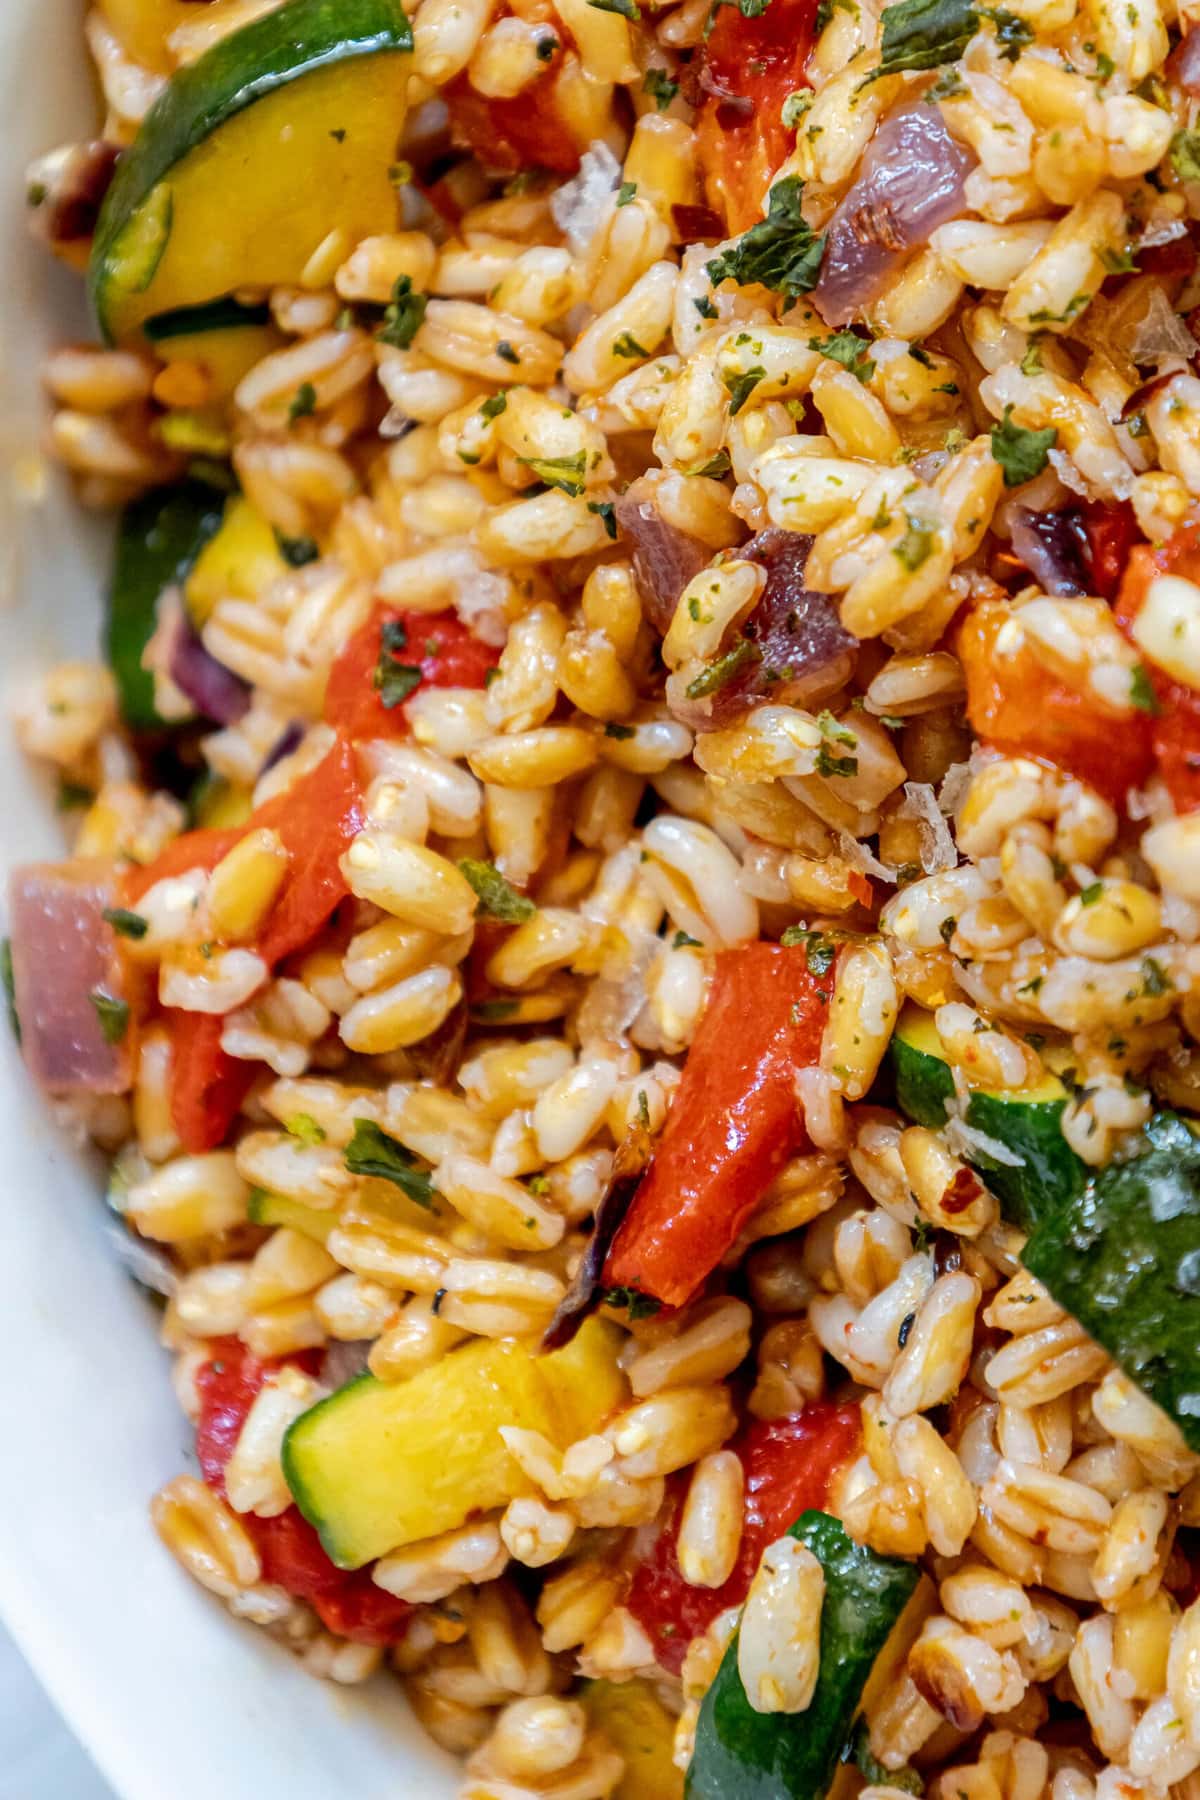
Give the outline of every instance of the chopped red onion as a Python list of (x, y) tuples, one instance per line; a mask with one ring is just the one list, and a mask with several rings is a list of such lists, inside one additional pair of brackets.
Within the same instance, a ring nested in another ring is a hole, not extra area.
[(863, 157), (860, 174), (835, 211), (828, 227), (820, 278), (811, 298), (827, 324), (840, 326), (848, 323), (876, 298), (910, 251), (926, 243), (934, 230), (963, 211), (965, 181), (975, 159), (951, 138), (938, 107), (920, 102), (909, 109), (889, 115), (878, 128)]
[(10, 881), (9, 910), (14, 998), (25, 1062), (35, 1080), (50, 1094), (114, 1094), (127, 1090), (130, 1078), (128, 1031), (104, 1030), (103, 1011), (112, 1022), (125, 1001), (124, 983), (113, 932), (102, 913), (117, 902), (110, 865), (81, 859), (59, 864), (32, 864), (14, 870)]
[(278, 763), (291, 754), (298, 748), (303, 738), (306, 728), (302, 722), (293, 720), (286, 727), (268, 753), (259, 770), (259, 779)]
[(1166, 72), (1170, 78), (1178, 82), (1185, 92), (1195, 97), (1200, 96), (1200, 30), (1194, 29), (1188, 32), (1171, 54), (1166, 65)]
[(167, 658), (167, 672), (175, 685), (204, 717), (224, 726), (235, 724), (243, 717), (250, 704), (250, 690), (246, 683), (209, 653), (184, 609), (180, 607), (177, 612), (174, 630)]
[(321, 1384), (331, 1390), (336, 1390), (365, 1372), (368, 1366), (368, 1356), (373, 1340), (331, 1342), (326, 1346), (317, 1377)]
[(1013, 552), (1048, 596), (1067, 597), (1086, 595), (1090, 590), (1084, 558), (1087, 541), (1080, 514), (1074, 509), (1038, 512), (1026, 507), (1014, 507), (1011, 511), (1011, 544)]
[(673, 713), (696, 731), (719, 730), (766, 701), (812, 709), (819, 706), (848, 682), (855, 666), (859, 642), (842, 625), (833, 598), (805, 588), (804, 573), (813, 538), (773, 526), (757, 534), (738, 550), (737, 557), (760, 562), (768, 572), (766, 582), (755, 606), (742, 627), (743, 635), (755, 643), (761, 655), (710, 696), (692, 701), (676, 691), (674, 680), (667, 689)]
[(614, 505), (618, 526), (632, 544), (634, 573), (646, 618), (663, 635), (669, 627), (680, 594), (689, 581), (712, 560), (709, 548), (663, 519), (655, 499), (658, 484), (667, 477), (659, 470), (636, 479)]

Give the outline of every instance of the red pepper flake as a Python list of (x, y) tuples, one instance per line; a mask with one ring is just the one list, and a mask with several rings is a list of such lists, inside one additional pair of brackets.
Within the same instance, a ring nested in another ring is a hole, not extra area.
[(976, 1175), (966, 1166), (959, 1169), (942, 1194), (940, 1203), (942, 1211), (952, 1217), (965, 1211), (983, 1192), (983, 1187)]

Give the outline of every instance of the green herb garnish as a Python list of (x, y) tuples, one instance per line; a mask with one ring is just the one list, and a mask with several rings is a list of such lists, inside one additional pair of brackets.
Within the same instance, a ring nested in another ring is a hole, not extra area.
[(129, 1003), (111, 995), (100, 989), (95, 989), (88, 995), (98, 1019), (105, 1042), (111, 1045), (121, 1042), (126, 1034), (130, 1013)]
[(1049, 451), (1057, 442), (1057, 428), (1051, 427), (1040, 430), (1028, 430), (1012, 423), (1013, 405), (1005, 406), (1003, 420), (991, 428), (990, 439), (993, 459), (1002, 467), (1005, 487), (1018, 486), (1036, 477), (1047, 465)]
[(384, 312), (383, 321), (377, 334), (380, 341), (392, 347), (407, 349), (411, 344), (424, 318), (428, 302), (427, 296), (413, 289), (411, 278), (407, 275), (400, 275), (393, 286), (390, 301)]
[(150, 923), (143, 915), (125, 908), (105, 908), (102, 913), (103, 918), (117, 934), (132, 940), (140, 940), (145, 937)]
[(382, 1130), (374, 1121), (357, 1117), (354, 1121), (354, 1133), (344, 1155), (345, 1166), (352, 1174), (390, 1181), (416, 1203), (427, 1208), (433, 1207), (437, 1191), (433, 1186), (429, 1172), (418, 1167), (415, 1158), (402, 1144)]
[(826, 238), (814, 234), (802, 215), (803, 182), (796, 176), (777, 181), (770, 191), (767, 217), (749, 228), (725, 253), (706, 264), (708, 275), (714, 286), (729, 278), (743, 285), (758, 283), (792, 300), (816, 286)]
[(472, 858), (462, 858), (457, 865), (474, 891), (479, 901), (478, 912), (506, 923), (520, 923), (532, 917), (537, 910), (534, 902), (516, 890), (492, 863)]

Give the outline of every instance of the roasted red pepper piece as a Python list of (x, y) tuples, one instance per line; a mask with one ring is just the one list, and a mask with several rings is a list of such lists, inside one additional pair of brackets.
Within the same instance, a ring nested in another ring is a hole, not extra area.
[(1087, 539), (1089, 571), (1092, 592), (1110, 601), (1115, 599), (1133, 548), (1141, 537), (1131, 503), (1125, 502), (1086, 502), (1081, 509), (1084, 531)]
[[(582, 148), (555, 98), (559, 70), (550, 68), (509, 100), (480, 95), (463, 72), (440, 91), (449, 111), (452, 136), (457, 143), (475, 152), (487, 168), (513, 174), (529, 168), (542, 168), (561, 174), (572, 174), (578, 169)], [(546, 35), (562, 36), (560, 28)]]
[(757, 943), (719, 953), (707, 1008), (697, 1030), (659, 1146), (616, 1239), (605, 1270), (606, 1285), (632, 1287), (672, 1306), (685, 1303), (722, 1259), (783, 1161), (808, 1142), (795, 1099), (795, 1075), (817, 1061), (832, 974), (813, 976), (803, 948)]
[(677, 1675), (690, 1639), (701, 1632), (727, 1607), (739, 1605), (745, 1598), (764, 1549), (779, 1538), (804, 1510), (825, 1507), (834, 1477), (857, 1457), (861, 1436), (860, 1409), (856, 1402), (840, 1406), (816, 1401), (799, 1414), (751, 1425), (731, 1446), (741, 1460), (745, 1474), (744, 1522), (738, 1561), (728, 1581), (719, 1589), (698, 1588), (687, 1583), (679, 1570), (676, 1552), (682, 1483), (673, 1494), (671, 1512), (651, 1550), (634, 1575), (625, 1604), (653, 1641), (659, 1664)]
[[(286, 791), (261, 805), (241, 828), (190, 832), (173, 841), (153, 863), (130, 873), (125, 880), (125, 899), (131, 907), (158, 881), (198, 867), (210, 871), (247, 831), (263, 827), (277, 830), (291, 857), (287, 879), (252, 948), (272, 967), (310, 943), (348, 892), (338, 861), (363, 824), (361, 785), (354, 747), (341, 736), (321, 763)], [(195, 1153), (221, 1143), (253, 1078), (254, 1066), (228, 1057), (219, 1044), (223, 1020), (218, 1016), (170, 1010), (172, 1044), (172, 1118), (184, 1148)]]
[(381, 635), (385, 624), (402, 624), (407, 638), (403, 648), (395, 651), (395, 662), (421, 669), (420, 686), (482, 688), (498, 659), (498, 652), (474, 636), (452, 611), (429, 615), (384, 609), (376, 613), (350, 639), (332, 665), (323, 709), (325, 720), (350, 740), (405, 737), (409, 731), (406, 702), (387, 708), (374, 680), (381, 653)]
[(703, 52), (701, 83), (706, 92), (697, 117), (699, 159), (708, 200), (725, 218), (730, 234), (741, 233), (765, 214), (765, 195), (771, 179), (795, 146), (795, 129), (782, 124), (782, 109), (790, 93), (809, 87), (805, 70), (814, 40), (818, 0), (773, 0), (756, 18), (746, 18), (735, 4), (722, 4)]
[[(1148, 660), (1146, 666), (1158, 714), (1147, 721), (1156, 764), (1178, 813), (1188, 813), (1200, 809), (1200, 694), (1175, 680)], [(1152, 581), (1161, 574), (1173, 574), (1200, 585), (1200, 524), (1183, 526), (1162, 546), (1139, 545), (1131, 554), (1115, 610), (1118, 620), (1128, 634)]]
[(1119, 806), (1128, 787), (1141, 785), (1152, 767), (1149, 719), (1144, 714), (1118, 715), (1095, 699), (1067, 686), (1044, 667), (1038, 652), (1017, 630), (1006, 635), (1015, 639), (1011, 647), (999, 634), (1019, 616), (1003, 603), (987, 601), (969, 614), (958, 633), (958, 650), (966, 679), (968, 720), (979, 739), (1006, 752), (1044, 761), (1091, 784), (1096, 790)]
[[(373, 1584), (369, 1570), (341, 1571), (329, 1560), (314, 1530), (293, 1506), (274, 1518), (240, 1514), (241, 1523), (259, 1550), (264, 1578), (311, 1605), (328, 1629), (355, 1641), (370, 1644), (395, 1643), (411, 1607)], [(258, 1391), (281, 1362), (258, 1360), (235, 1338), (213, 1344), (214, 1357), (200, 1368), (196, 1380), (201, 1402), (196, 1441), (198, 1458), (206, 1483), (224, 1498), (224, 1471)], [(288, 1360), (312, 1373), (315, 1358), (304, 1353)]]

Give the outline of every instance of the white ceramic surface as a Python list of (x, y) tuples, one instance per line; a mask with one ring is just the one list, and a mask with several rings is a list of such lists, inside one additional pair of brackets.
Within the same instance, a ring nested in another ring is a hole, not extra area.
[[(188, 1465), (189, 1435), (171, 1394), (150, 1308), (116, 1263), (104, 1236), (100, 1173), (63, 1140), (27, 1082), (5, 1026), (0, 1030), (0, 1610), (47, 1688), (123, 1800), (440, 1800), (455, 1790), (449, 1762), (422, 1737), (389, 1681), (368, 1694), (315, 1682), (258, 1631), (235, 1622), (172, 1564), (149, 1529), (146, 1499), (163, 1480)], [(26, 465), (42, 422), (35, 367), (43, 344), (86, 331), (78, 282), (25, 238), (22, 170), (30, 157), (66, 139), (88, 135), (94, 113), (82, 62), (79, 0), (0, 0), (0, 103), (5, 153), (0, 189), (0, 548), (6, 594), (0, 605), (0, 697), (6, 706), (31, 672), (60, 657), (94, 654), (99, 627), (106, 533), (80, 517), (56, 475), (36, 505), (21, 498), (14, 468)], [(61, 851), (49, 783), (31, 773), (0, 726), (0, 852), (6, 864)]]

